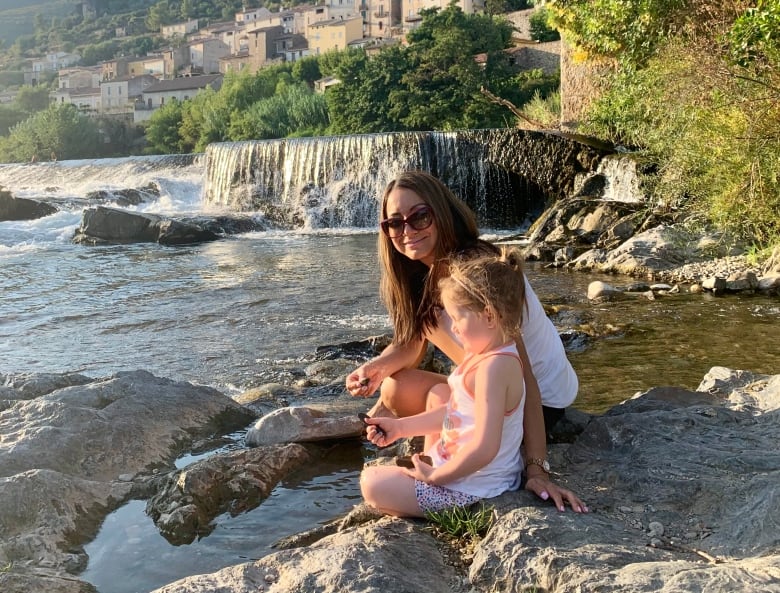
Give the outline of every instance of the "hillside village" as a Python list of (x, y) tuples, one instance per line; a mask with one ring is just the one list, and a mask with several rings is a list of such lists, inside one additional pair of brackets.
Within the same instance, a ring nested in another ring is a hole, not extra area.
[[(421, 23), (420, 10), (447, 7), (447, 0), (326, 0), (322, 3), (273, 12), (264, 7), (247, 9), (237, 12), (233, 21), (214, 23), (201, 27), (197, 19), (162, 26), (160, 34), (169, 44), (143, 56), (122, 56), (88, 67), (79, 65), (80, 56), (75, 53), (58, 52), (31, 59), (24, 69), (24, 84), (35, 85), (57, 72), (58, 86), (50, 95), (52, 102), (73, 104), (84, 114), (115, 118), (137, 125), (149, 120), (154, 111), (173, 99), (186, 100), (209, 87), (218, 90), (227, 72), (255, 72), (265, 66), (323, 54), (330, 51), (360, 48), (371, 54), (387, 46), (404, 42), (406, 34)], [(540, 69), (553, 74), (559, 67), (560, 41), (537, 43), (531, 41), (529, 23), (530, 9), (504, 15), (514, 24), (516, 32), (515, 46), (509, 50), (514, 63), (523, 69)], [(460, 0), (459, 7), (468, 14), (483, 10), (480, 0)], [(324, 78), (314, 84), (319, 93), (339, 81), (333, 78)], [(118, 38), (126, 33), (120, 29), (114, 32)]]

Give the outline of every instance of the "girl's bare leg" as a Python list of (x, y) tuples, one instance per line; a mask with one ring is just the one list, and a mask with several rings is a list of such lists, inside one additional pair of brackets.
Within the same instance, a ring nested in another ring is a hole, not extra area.
[(361, 475), (360, 482), (362, 495), (367, 504), (386, 514), (401, 517), (423, 517), (424, 515), (417, 502), (415, 490), (414, 479), (407, 475), (402, 468), (384, 465), (386, 466), (370, 466), (364, 469)]

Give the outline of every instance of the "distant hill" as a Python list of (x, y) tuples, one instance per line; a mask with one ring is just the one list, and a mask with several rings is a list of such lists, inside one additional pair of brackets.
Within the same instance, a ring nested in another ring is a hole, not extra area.
[(60, 17), (72, 14), (79, 2), (75, 0), (52, 0), (48, 1), (36, 0), (0, 0), (0, 37), (4, 42), (4, 46), (7, 47), (14, 43), (17, 37), (33, 33), (33, 18), (39, 13), (45, 16), (56, 16)]

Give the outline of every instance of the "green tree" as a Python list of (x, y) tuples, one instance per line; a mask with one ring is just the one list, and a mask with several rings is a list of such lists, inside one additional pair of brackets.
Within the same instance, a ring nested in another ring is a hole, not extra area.
[(403, 130), (404, 126), (398, 119), (391, 116), (389, 99), (390, 93), (400, 85), (402, 76), (407, 70), (404, 51), (398, 45), (384, 50), (374, 57), (369, 58), (363, 51), (344, 52), (333, 74), (342, 82), (329, 88), (325, 93), (330, 112), (331, 124), (330, 132), (339, 134), (388, 132)]
[(0, 105), (0, 136), (4, 136), (8, 134), (11, 128), (19, 123), (29, 117), (29, 111), (14, 106)]
[(315, 93), (304, 83), (296, 83), (291, 85), (281, 85), (278, 93), (271, 97), (262, 99), (251, 106), (249, 110), (237, 116), (231, 124), (230, 138), (234, 140), (282, 138), (293, 135), (298, 136), (310, 136), (323, 134), (328, 125), (328, 111), (324, 96)]
[(543, 42), (554, 41), (560, 39), (560, 35), (557, 30), (550, 26), (550, 20), (551, 16), (549, 11), (545, 8), (541, 8), (533, 12), (529, 20), (531, 38), (536, 41)]
[(95, 122), (79, 113), (72, 104), (51, 105), (48, 109), (39, 112), (12, 128), (8, 137), (0, 139), (0, 160), (7, 162), (28, 162), (34, 157), (41, 158), (54, 152), (61, 159), (87, 158), (100, 155), (101, 137)]
[(291, 73), (295, 79), (305, 82), (311, 86), (313, 86), (314, 82), (322, 77), (318, 58), (315, 56), (309, 56), (296, 61), (293, 65)]
[(182, 102), (172, 99), (153, 113), (146, 130), (146, 139), (151, 152), (157, 154), (161, 153), (166, 154), (183, 152), (182, 147), (182, 140), (179, 131), (183, 118)]
[[(491, 61), (504, 60), (500, 52), (510, 43), (512, 28), (508, 22), (485, 15), (466, 15), (452, 3), (446, 10), (422, 10), (423, 23), (407, 35), (409, 45), (405, 52), (408, 68), (401, 80), (401, 86), (390, 93), (390, 114), (409, 129), (455, 129), (465, 127), (471, 122), (463, 113), (477, 104), (483, 106), (487, 104), (479, 89), (489, 82), (486, 75)], [(474, 57), (484, 53), (485, 66), (480, 66)]]
[(149, 31), (156, 32), (160, 31), (161, 27), (176, 21), (175, 16), (170, 8), (167, 0), (161, 0), (149, 8), (149, 12), (145, 22)]
[(23, 85), (19, 90), (15, 100), (15, 104), (20, 110), (24, 110), (29, 114), (46, 109), (50, 105), (49, 91), (49, 87), (40, 85), (36, 86)]
[(568, 41), (591, 53), (616, 57), (631, 64), (643, 64), (674, 29), (687, 24), (691, 18), (691, 2), (687, 0), (645, 0), (628, 2), (624, 0), (549, 0), (545, 5), (553, 14), (553, 27), (566, 32)]

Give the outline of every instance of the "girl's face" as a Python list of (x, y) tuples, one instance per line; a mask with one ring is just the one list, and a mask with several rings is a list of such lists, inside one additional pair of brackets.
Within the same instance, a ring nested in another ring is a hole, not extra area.
[[(438, 234), (435, 218), (430, 225), (420, 230), (415, 230), (408, 222), (391, 233), (390, 240), (397, 251), (412, 260), (420, 261), (430, 267), (435, 259), (435, 250), (438, 239)], [(388, 195), (386, 203), (386, 214), (389, 219), (398, 219), (403, 220), (415, 215), (422, 208), (429, 208), (425, 201), (415, 192), (406, 188), (394, 187)]]
[(482, 353), (500, 346), (504, 343), (502, 333), (486, 309), (479, 312), (453, 302), (450, 292), (445, 290), (441, 295), (443, 307), (452, 321), (452, 331), (461, 343), (465, 352), (476, 354)]

